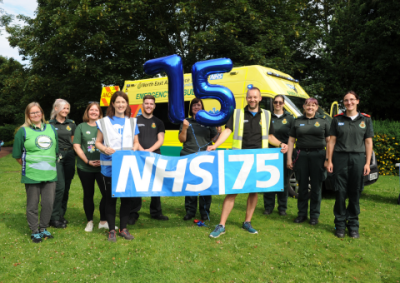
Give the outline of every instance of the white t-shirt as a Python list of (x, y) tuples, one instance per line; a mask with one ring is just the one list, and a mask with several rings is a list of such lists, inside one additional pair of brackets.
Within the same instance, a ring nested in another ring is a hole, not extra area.
[(359, 114), (358, 113), (354, 116), (349, 116), (349, 118), (351, 118), (353, 120), (358, 117)]

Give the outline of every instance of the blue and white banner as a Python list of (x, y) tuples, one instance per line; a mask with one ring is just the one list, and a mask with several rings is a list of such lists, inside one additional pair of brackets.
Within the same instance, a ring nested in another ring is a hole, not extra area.
[(162, 156), (154, 153), (138, 151), (116, 151), (112, 156), (112, 197), (176, 196), (220, 195), (229, 194), (265, 192), (279, 192), (284, 190), (283, 155), (278, 148), (268, 149), (228, 150), (221, 150), (210, 152), (201, 152), (185, 156), (177, 157)]

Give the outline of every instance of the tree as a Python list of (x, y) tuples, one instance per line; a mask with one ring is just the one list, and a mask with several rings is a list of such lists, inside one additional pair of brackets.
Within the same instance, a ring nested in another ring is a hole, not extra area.
[(21, 55), (30, 62), (27, 73), (24, 96), (21, 101), (25, 105), (33, 100), (38, 100), (48, 112), (55, 98), (63, 97), (72, 103), (71, 116), (79, 120), (88, 100), (98, 100), (102, 85), (112, 84), (122, 86), (124, 80), (142, 78), (146, 77), (142, 67), (146, 60), (173, 54), (180, 54), (183, 58), (185, 72), (190, 72), (192, 65), (197, 61), (223, 57), (230, 57), (236, 66), (258, 64), (271, 67), (290, 73), (304, 69), (303, 63), (295, 59), (294, 55), (307, 38), (312, 28), (301, 20), (300, 12), (307, 7), (301, 0), (273, 0), (269, 1), (251, 0), (235, 0), (223, 1), (209, 0), (177, 1), (155, 0), (133, 1), (115, 0), (72, 0), (68, 1), (50, 0), (39, 0), (35, 18), (17, 16), (27, 24), (23, 27), (11, 25), (10, 18), (2, 17), (3, 24), (11, 35), (9, 39), (11, 46), (18, 48)]

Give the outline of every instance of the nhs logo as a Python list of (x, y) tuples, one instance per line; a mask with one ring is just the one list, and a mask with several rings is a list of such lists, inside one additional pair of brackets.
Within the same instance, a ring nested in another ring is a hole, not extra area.
[(263, 192), (283, 191), (283, 155), (279, 149), (255, 149), (253, 150), (221, 150), (210, 152), (202, 152), (180, 157), (169, 157), (147, 152), (135, 151), (116, 151), (112, 156), (112, 197), (166, 196), (183, 196), (216, 195)]
[(209, 80), (218, 80), (223, 78), (223, 74), (222, 73), (220, 74), (213, 74), (209, 76)]

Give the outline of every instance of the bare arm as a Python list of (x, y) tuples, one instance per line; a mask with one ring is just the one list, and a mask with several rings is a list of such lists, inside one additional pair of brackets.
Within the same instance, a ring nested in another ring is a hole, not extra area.
[(333, 167), (332, 158), (334, 149), (336, 142), (336, 136), (330, 136), (329, 140), (327, 140), (327, 144), (326, 157), (327, 161), (324, 162), (324, 167), (326, 168), (327, 172), (332, 173), (333, 171)]
[(182, 143), (186, 142), (187, 136), (187, 130), (189, 126), (189, 122), (185, 119), (183, 122), (182, 128), (181, 132), (178, 137), (179, 141)]
[(80, 144), (73, 144), (73, 147), (77, 155), (81, 158), (83, 162), (91, 166), (96, 167), (100, 166), (100, 161), (98, 160), (91, 160), (90, 162), (84, 153), (82, 149)]
[(132, 149), (133, 151), (137, 151), (139, 148), (139, 144), (138, 135), (135, 135), (133, 143), (133, 147)]
[(17, 158), (16, 160), (22, 167), (22, 158)]
[(225, 142), (228, 137), (229, 137), (232, 132), (232, 130), (228, 128), (225, 128), (225, 129), (220, 135), (216, 142), (212, 145), (207, 147), (207, 151), (215, 150), (217, 148), (224, 142)]
[(98, 148), (101, 152), (105, 154), (110, 155), (116, 152), (115, 151), (113, 148), (106, 147), (103, 143), (103, 135), (101, 131), (99, 130), (98, 129), (97, 136), (95, 144), (96, 148)]
[(295, 140), (295, 138), (290, 136), (288, 142), (287, 159), (287, 167), (292, 170), (293, 170), (293, 165), (292, 158), (294, 146)]
[(282, 148), (281, 151), (282, 153), (286, 153), (287, 151), (287, 145), (283, 143), (281, 143), (274, 135), (270, 134), (269, 134), (269, 143), (277, 147), (281, 147)]
[[(157, 137), (157, 141), (153, 146), (148, 149), (144, 150), (140, 144), (139, 146), (139, 150), (147, 151), (150, 152), (154, 152), (154, 151), (159, 149), (162, 145), (164, 141), (164, 139), (165, 133), (163, 132), (159, 132), (161, 133), (158, 133)], [(141, 148), (143, 149), (140, 149)]]
[(372, 138), (366, 138), (365, 140), (366, 158), (366, 162), (364, 168), (364, 176), (369, 175), (370, 171), (370, 164), (372, 155), (373, 147), (373, 142)]

